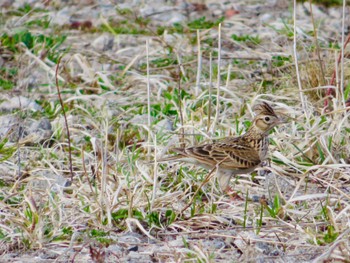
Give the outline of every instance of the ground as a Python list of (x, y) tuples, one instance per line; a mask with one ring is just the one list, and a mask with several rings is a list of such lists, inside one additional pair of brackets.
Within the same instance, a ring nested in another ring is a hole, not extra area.
[[(345, 9), (343, 24), (343, 6), (312, 5), (308, 2), (294, 4), (290, 1), (170, 1), (160, 0), (138, 1), (56, 0), (36, 1), (6, 0), (1, 2), (0, 63), (0, 262), (303, 262), (350, 262), (350, 146), (349, 101), (350, 83), (348, 40), (349, 10)], [(254, 173), (231, 178), (231, 186), (241, 198), (235, 198), (220, 191), (215, 177), (215, 170), (207, 181), (210, 171), (188, 163), (156, 161), (171, 154), (171, 148), (202, 143), (216, 138), (241, 135), (251, 124), (254, 104), (266, 101), (289, 122), (274, 129), (270, 135), (270, 159)], [(342, 45), (345, 51), (341, 60)]]

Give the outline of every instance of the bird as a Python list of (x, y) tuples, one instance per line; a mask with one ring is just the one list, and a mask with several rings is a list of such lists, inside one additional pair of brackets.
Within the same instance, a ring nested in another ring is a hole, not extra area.
[(285, 122), (282, 118), (278, 117), (272, 107), (265, 101), (254, 106), (253, 110), (256, 115), (247, 131), (242, 135), (237, 137), (231, 136), (215, 140), (212, 142), (200, 145), (183, 148), (174, 148), (171, 150), (178, 154), (163, 159), (158, 161), (170, 161), (177, 160), (192, 163), (208, 169), (218, 168), (217, 172), (218, 182), (221, 190), (228, 193), (230, 191), (229, 182), (232, 176), (240, 174), (248, 174), (252, 172), (263, 162), (268, 159), (269, 133), (274, 127)]

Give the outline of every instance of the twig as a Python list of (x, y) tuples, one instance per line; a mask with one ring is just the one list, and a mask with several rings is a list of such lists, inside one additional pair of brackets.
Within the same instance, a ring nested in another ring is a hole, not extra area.
[[(334, 90), (331, 88), (327, 90), (326, 97), (328, 97), (325, 101), (324, 103), (324, 107), (327, 108), (328, 108), (329, 102), (329, 97), (332, 96), (334, 94)], [(333, 86), (335, 85), (335, 83), (337, 73), (335, 68), (332, 75), (332, 78), (330, 82), (330, 85)], [(350, 33), (349, 33), (345, 42), (343, 46), (342, 51), (344, 50), (350, 41)], [(337, 62), (338, 66), (341, 61), (342, 56), (343, 56), (342, 52), (341, 52), (338, 57), (338, 58)]]
[(76, 262), (75, 261), (76, 256), (85, 248), (87, 247), (88, 243), (86, 243), (79, 248), (75, 249), (75, 254), (74, 252), (73, 256), (70, 261), (72, 263)]
[(180, 140), (180, 147), (183, 148), (185, 147), (185, 136), (183, 124), (182, 106), (181, 91), (182, 91), (181, 86), (181, 64), (179, 64), (178, 71), (178, 90), (179, 112), (181, 126), (180, 131), (181, 135)]
[(311, 17), (312, 22), (314, 30), (314, 38), (316, 47), (316, 51), (320, 68), (321, 72), (321, 84), (322, 86), (325, 85), (326, 81), (325, 80), (325, 76), (322, 62), (320, 54), (320, 49), (317, 36), (317, 30), (315, 24), (313, 12), (312, 7), (312, 0), (309, 0), (310, 9)]
[(208, 114), (207, 112), (208, 119), (207, 128), (207, 132), (209, 132), (211, 123), (211, 113), (212, 95), (212, 52), (210, 52), (209, 63), (209, 90), (208, 107)]
[[(154, 158), (154, 169), (153, 180), (153, 184), (152, 197), (150, 205), (150, 210), (152, 211), (156, 197), (157, 193), (157, 189), (158, 185), (157, 183), (158, 179), (157, 170), (157, 158)], [(157, 142), (156, 137), (155, 135), (154, 142), (154, 156), (157, 156)]]
[[(105, 214), (106, 220), (107, 218), (107, 223), (106, 225), (110, 227), (112, 226), (112, 220), (111, 205), (108, 198), (107, 189), (108, 166), (108, 156), (107, 158), (108, 152), (108, 126), (109, 128), (108, 118), (105, 119), (104, 126), (105, 131), (104, 134), (105, 138), (104, 139), (104, 145), (103, 147), (103, 142), (101, 140), (101, 155), (102, 169), (101, 186), (100, 201), (102, 210), (101, 211), (101, 215)], [(101, 216), (101, 221), (103, 220)]]
[(342, 46), (341, 55), (342, 53), (341, 60), (341, 73), (340, 82), (341, 80), (340, 87), (340, 93), (343, 104), (344, 108), (345, 106), (345, 102), (343, 94), (344, 88), (344, 52), (345, 46), (344, 48), (345, 32), (345, 12), (346, 2), (347, 1), (343, 0), (342, 17)]
[(227, 71), (226, 85), (225, 86), (227, 90), (229, 85), (230, 80), (230, 76), (232, 65), (230, 64), (229, 63)]
[[(302, 105), (303, 110), (308, 121), (309, 117), (309, 114), (307, 110), (305, 99), (303, 93), (300, 76), (299, 71), (297, 53), (297, 40), (296, 35), (297, 37), (296, 26), (296, 0), (294, 0), (293, 3), (294, 3), (293, 18), (294, 27), (293, 38), (293, 49), (295, 64), (296, 71), (297, 77), (298, 86), (299, 90), (299, 94)], [(305, 122), (308, 124), (309, 122), (310, 121)]]
[(55, 74), (56, 87), (60, 104), (61, 106), (64, 118), (67, 135), (68, 143), (68, 150), (69, 164), (69, 168), (71, 175), (71, 184), (73, 180), (73, 172), (72, 161), (71, 144), (70, 133), (67, 119), (63, 101), (61, 95), (58, 80), (58, 71), (60, 62), (62, 58), (62, 56), (60, 56), (57, 63)]
[(181, 10), (182, 9), (176, 8), (172, 8), (168, 9), (160, 11), (155, 12), (148, 14), (145, 15), (145, 19), (146, 18), (157, 15), (165, 13), (168, 14), (171, 12), (173, 12)]
[[(172, 64), (172, 65), (161, 67), (151, 67), (148, 69), (153, 70), (167, 70), (176, 68), (180, 65), (176, 64)], [(185, 66), (189, 66), (193, 67), (191, 65), (199, 62), (196, 60), (198, 59), (194, 60), (193, 60), (186, 62), (181, 63), (182, 68), (183, 67)], [(134, 67), (134, 69), (140, 72), (145, 72), (148, 70), (146, 69), (142, 69)], [(180, 64), (180, 61), (179, 62)]]
[(147, 102), (148, 128), (148, 141), (147, 156), (149, 159), (151, 150), (150, 144), (151, 138), (151, 112), (150, 99), (151, 95), (150, 86), (150, 79), (149, 60), (149, 42), (147, 38), (146, 43), (146, 55), (147, 73)]
[(220, 76), (221, 74), (220, 70), (221, 54), (221, 23), (219, 24), (218, 33), (218, 50), (217, 69), (217, 90), (216, 107), (215, 118), (214, 118), (211, 131), (213, 133), (215, 132), (216, 124), (218, 120), (219, 116), (220, 98)]
[(201, 31), (197, 30), (197, 64), (197, 71), (196, 82), (195, 95), (197, 98), (199, 94), (200, 84), (201, 69), (202, 65), (201, 50), (200, 36), (200, 32)]
[[(84, 160), (85, 160), (84, 149), (85, 151), (84, 146), (81, 150), (82, 167), (83, 169), (83, 175), (86, 176), (89, 187), (91, 191), (91, 193), (95, 194), (95, 192), (94, 191), (88, 175), (87, 172), (86, 166)], [(95, 199), (96, 201), (96, 198)]]
[(181, 214), (190, 207), (195, 197), (204, 184), (208, 182), (211, 178), (214, 171), (217, 170), (218, 165), (216, 165), (208, 174), (197, 189), (194, 194), (193, 194), (191, 199), (187, 205), (181, 210), (180, 214)]
[[(22, 136), (24, 131), (23, 131), (21, 123), (18, 126), (18, 137), (16, 142), (17, 146), (17, 153), (18, 169), (18, 178), (21, 178), (21, 153), (20, 144), (20, 140)], [(20, 97), (19, 99), (18, 97), (19, 101), (20, 108), (22, 108), (21, 101)], [(8, 136), (4, 137), (5, 138)]]
[(225, 158), (215, 165), (215, 166), (208, 174), (202, 182), (198, 188), (192, 196), (192, 197), (189, 203), (181, 210), (180, 214), (181, 214), (190, 207), (195, 197), (199, 191), (203, 186), (205, 184), (210, 180), (214, 171), (218, 170), (219, 167), (221, 163), (222, 163), (228, 159), (228, 157)]

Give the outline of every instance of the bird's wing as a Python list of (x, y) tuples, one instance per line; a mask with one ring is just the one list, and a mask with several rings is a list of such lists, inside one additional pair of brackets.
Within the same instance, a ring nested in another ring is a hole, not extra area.
[(240, 144), (235, 140), (231, 140), (229, 143), (225, 140), (199, 146), (191, 147), (183, 149), (178, 148), (172, 149), (178, 153), (177, 158), (186, 157), (192, 158), (198, 161), (208, 165), (217, 165), (217, 164), (221, 167), (228, 169), (244, 169), (253, 167), (257, 165), (261, 162), (258, 152), (250, 146)]

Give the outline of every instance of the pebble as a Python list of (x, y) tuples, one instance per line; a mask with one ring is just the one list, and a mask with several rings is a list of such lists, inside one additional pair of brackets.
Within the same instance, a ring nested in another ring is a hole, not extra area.
[(19, 109), (23, 110), (25, 109), (35, 111), (41, 111), (42, 109), (42, 107), (33, 100), (22, 96), (13, 96), (15, 97), (5, 99), (0, 105), (0, 111), (3, 112), (10, 112), (14, 110)]
[(167, 118), (166, 118), (164, 119), (163, 119), (156, 124), (155, 123), (154, 128), (157, 132), (161, 132), (174, 131), (174, 126), (172, 121)]
[(55, 192), (57, 192), (61, 190), (65, 187), (67, 180), (66, 178), (59, 174), (54, 173), (48, 170), (40, 170), (38, 171), (34, 171), (31, 173), (31, 177), (36, 178), (34, 179), (29, 181), (29, 186), (37, 190), (43, 190), (45, 191), (49, 189)]
[(113, 49), (114, 41), (114, 37), (110, 35), (106, 34), (102, 34), (93, 41), (91, 45), (98, 51), (102, 52), (107, 51)]

